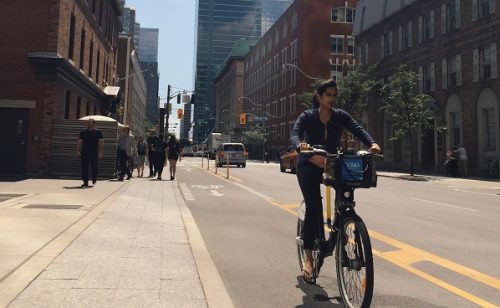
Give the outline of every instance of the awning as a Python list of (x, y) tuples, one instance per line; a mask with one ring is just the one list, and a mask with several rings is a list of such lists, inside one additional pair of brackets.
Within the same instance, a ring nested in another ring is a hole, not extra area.
[(109, 96), (117, 96), (120, 90), (120, 87), (110, 86), (106, 86), (104, 89), (104, 93)]

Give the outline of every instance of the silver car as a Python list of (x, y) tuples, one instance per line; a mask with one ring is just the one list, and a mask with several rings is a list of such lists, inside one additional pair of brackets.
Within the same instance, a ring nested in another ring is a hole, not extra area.
[(248, 155), (243, 144), (241, 143), (222, 143), (218, 148), (216, 158), (216, 163), (218, 167), (229, 164), (230, 165), (235, 165), (245, 168), (246, 166), (246, 160)]

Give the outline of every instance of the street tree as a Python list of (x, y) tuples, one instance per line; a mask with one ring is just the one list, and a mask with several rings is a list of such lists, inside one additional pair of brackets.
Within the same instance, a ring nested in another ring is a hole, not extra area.
[(393, 134), (391, 141), (408, 139), (410, 146), (410, 175), (414, 176), (415, 148), (415, 142), (420, 134), (421, 136), (425, 130), (432, 127), (433, 113), (432, 104), (433, 98), (426, 94), (416, 94), (416, 86), (420, 77), (417, 73), (407, 70), (406, 66), (402, 65), (390, 78), (390, 82), (384, 85), (381, 92), (383, 104), (381, 108), (392, 120)]
[(249, 148), (251, 153), (254, 154), (258, 153), (260, 148), (264, 146), (265, 140), (267, 137), (267, 133), (265, 129), (262, 125), (254, 125), (256, 126), (251, 126), (242, 133), (242, 142)]

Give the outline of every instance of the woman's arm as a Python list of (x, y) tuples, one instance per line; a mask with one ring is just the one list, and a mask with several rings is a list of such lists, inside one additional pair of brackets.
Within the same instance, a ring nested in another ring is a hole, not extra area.
[(370, 146), (375, 143), (374, 139), (371, 136), (362, 126), (358, 124), (350, 114), (343, 110), (338, 110), (338, 112), (340, 112), (341, 117), (343, 126), (347, 128), (354, 136), (363, 142), (366, 146)]
[(308, 117), (306, 112), (303, 112), (298, 118), (295, 123), (293, 130), (291, 132), (290, 136), (290, 140), (292, 144), (296, 149), (300, 150), (300, 145), (302, 142), (304, 137), (304, 133)]

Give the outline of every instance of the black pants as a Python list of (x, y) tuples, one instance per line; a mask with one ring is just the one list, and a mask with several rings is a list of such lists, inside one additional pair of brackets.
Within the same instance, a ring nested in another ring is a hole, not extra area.
[(155, 155), (153, 153), (149, 152), (148, 157), (149, 162), (150, 176), (154, 176), (153, 175), (155, 172)]
[(165, 153), (159, 153), (155, 154), (154, 160), (156, 164), (155, 165), (155, 169), (157, 173), (158, 177), (161, 177), (164, 166), (165, 160)]
[(119, 157), (120, 175), (120, 179), (123, 179), (125, 174), (129, 177), (133, 176), (132, 175), (130, 170), (127, 165), (128, 156), (127, 155), (125, 150), (118, 150), (117, 152)]
[(82, 153), (81, 159), (82, 171), (82, 177), (84, 184), (88, 185), (89, 177), (89, 172), (88, 174), (89, 166), (91, 167), (91, 171), (92, 181), (94, 184), (97, 180), (98, 162), (98, 157), (97, 153), (95, 154), (88, 154)]
[(322, 177), (323, 169), (316, 166), (309, 162), (301, 162), (299, 161), (297, 165), (297, 175), (300, 188), (301, 189), (306, 206), (306, 210), (303, 228), (303, 237), (304, 249), (312, 249), (313, 247), (315, 237), (318, 232), (321, 232), (323, 217), (323, 210), (320, 186), (322, 182)]

